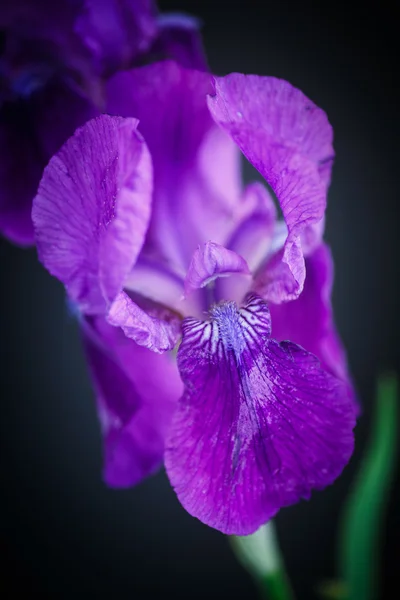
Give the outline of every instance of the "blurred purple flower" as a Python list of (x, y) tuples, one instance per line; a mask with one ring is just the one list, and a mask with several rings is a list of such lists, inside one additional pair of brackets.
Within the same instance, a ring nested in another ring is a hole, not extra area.
[(102, 112), (106, 104), (105, 82), (111, 75), (136, 63), (153, 60), (161, 56), (170, 56), (185, 63), (195, 58), (200, 69), (204, 63), (199, 40), (195, 34), (196, 24), (193, 19), (175, 15), (157, 16), (154, 0), (63, 0), (56, 2), (45, 0), (15, 0), (0, 7), (0, 231), (12, 241), (22, 245), (33, 244), (34, 238), (31, 217), (31, 206), (44, 168), (50, 158), (73, 133), (75, 129)]
[[(164, 459), (168, 476), (184, 508), (205, 523), (229, 534), (250, 534), (280, 509), (335, 481), (352, 454), (356, 406), (342, 347), (334, 326), (330, 298), (333, 273), (330, 252), (322, 240), (324, 215), (333, 154), (331, 128), (324, 113), (289, 83), (274, 78), (233, 74), (218, 79), (168, 61), (117, 74), (108, 84), (108, 111), (119, 116), (104, 115), (90, 121), (72, 136), (46, 167), (34, 204), (33, 215), (39, 257), (50, 272), (61, 280), (82, 314), (82, 334), (95, 389), (105, 441), (105, 480), (110, 486), (130, 486), (156, 469)], [(284, 217), (279, 221), (272, 196), (260, 182), (241, 187), (240, 150), (264, 177), (275, 193)], [(176, 363), (173, 350), (181, 338)]]

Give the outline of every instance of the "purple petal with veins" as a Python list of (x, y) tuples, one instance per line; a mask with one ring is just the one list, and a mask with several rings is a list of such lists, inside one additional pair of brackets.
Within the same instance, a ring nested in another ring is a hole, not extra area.
[(103, 115), (88, 122), (71, 137), (51, 160), (46, 168), (33, 204), (32, 216), (34, 224), (39, 258), (50, 272), (64, 283), (71, 299), (87, 314), (103, 314), (122, 288), (127, 277), (135, 263), (143, 244), (150, 217), (152, 193), (152, 168), (150, 156), (142, 137), (137, 132), (137, 120)]
[(245, 307), (240, 310), (234, 302), (222, 303), (211, 310), (209, 323), (187, 318), (183, 325), (183, 340), (178, 352), (178, 364), (185, 389), (173, 418), (165, 456), (167, 473), (179, 499), (188, 512), (205, 523), (227, 534), (245, 535), (251, 533), (276, 514), (281, 507), (309, 497), (312, 489), (321, 489), (334, 481), (348, 462), (353, 449), (354, 408), (341, 381), (323, 371), (317, 358), (291, 342), (278, 343), (270, 338), (270, 316), (266, 302), (256, 296), (250, 296)]
[(316, 106), (301, 92), (285, 81), (270, 77), (235, 74), (215, 79), (215, 94), (209, 98), (209, 108), (214, 119), (233, 139), (253, 166), (257, 168), (274, 190), (280, 204), (288, 229), (288, 235), (282, 253), (278, 256), (283, 267), (273, 264), (271, 276), (265, 278), (264, 296), (269, 300), (276, 303), (296, 298), (303, 288), (305, 273), (304, 260), (299, 237), (304, 228), (321, 220), (325, 211), (327, 190), (333, 158), (332, 129), (323, 111)]

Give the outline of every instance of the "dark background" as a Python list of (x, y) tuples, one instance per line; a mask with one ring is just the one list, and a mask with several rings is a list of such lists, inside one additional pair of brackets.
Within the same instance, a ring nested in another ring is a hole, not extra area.
[[(76, 323), (67, 315), (62, 286), (38, 264), (34, 250), (21, 250), (0, 239), (1, 452), (0, 457), (1, 497), (0, 523), (2, 552), (0, 587), (13, 586), (3, 597), (12, 598), (27, 583), (31, 593), (54, 599), (85, 598), (256, 598), (256, 589), (233, 557), (225, 537), (191, 518), (178, 504), (163, 471), (130, 491), (112, 491), (101, 482), (101, 440), (90, 387), (83, 360)], [(303, 2), (292, 4), (251, 0), (241, 2), (172, 0), (159, 3), (162, 10), (184, 10), (200, 16), (204, 22), (204, 37), (211, 67), (218, 75), (233, 71), (279, 76), (292, 82), (327, 112), (335, 131), (336, 159), (330, 191), (326, 238), (332, 247), (336, 263), (336, 279), (333, 297), (338, 327), (347, 347), (350, 365), (365, 410), (357, 428), (357, 449), (349, 467), (333, 487), (313, 495), (312, 500), (281, 511), (276, 521), (289, 572), (300, 600), (316, 598), (315, 585), (334, 574), (335, 530), (339, 513), (366, 442), (371, 422), (375, 382), (380, 370), (399, 367), (398, 225), (399, 221), (399, 95), (397, 89), (397, 16), (381, 3), (372, 10), (367, 5), (315, 3), (313, 9)], [(397, 580), (400, 563), (400, 489), (398, 474), (393, 487), (383, 535), (383, 598), (391, 598), (390, 585)]]

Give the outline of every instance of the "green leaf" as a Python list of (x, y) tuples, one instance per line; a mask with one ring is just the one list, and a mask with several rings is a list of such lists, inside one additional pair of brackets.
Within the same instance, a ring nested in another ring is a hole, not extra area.
[(378, 384), (375, 412), (371, 435), (359, 472), (344, 508), (340, 529), (338, 562), (339, 570), (339, 580), (345, 582), (346, 600), (371, 600), (377, 598), (379, 573), (381, 531), (384, 526), (384, 515), (390, 489), (390, 485), (395, 464), (397, 440), (398, 399), (397, 380), (394, 376), (387, 375), (380, 378)]

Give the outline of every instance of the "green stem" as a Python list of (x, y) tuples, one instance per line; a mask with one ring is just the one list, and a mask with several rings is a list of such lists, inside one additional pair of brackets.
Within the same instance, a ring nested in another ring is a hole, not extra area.
[(260, 590), (261, 589), (262, 596), (271, 600), (294, 600), (294, 596), (287, 577), (286, 573), (282, 571), (278, 571), (269, 576), (265, 576), (261, 582)]
[(231, 541), (233, 549), (239, 561), (250, 573), (254, 578), (259, 587), (263, 597), (269, 600), (294, 600), (293, 593), (286, 573), (277, 538), (274, 523), (270, 521), (253, 534), (245, 537), (232, 536)]
[(374, 600), (379, 594), (379, 566), (381, 559), (382, 532), (385, 524), (385, 512), (395, 467), (398, 433), (398, 384), (395, 375), (380, 376), (378, 383), (377, 397), (371, 435), (360, 469), (344, 509), (340, 528), (339, 559), (339, 574), (346, 587), (346, 593), (341, 597), (347, 600)]

